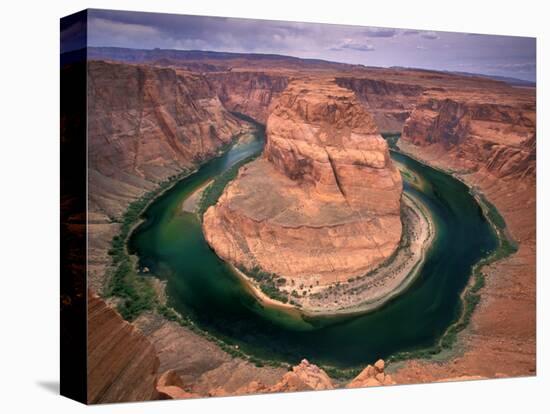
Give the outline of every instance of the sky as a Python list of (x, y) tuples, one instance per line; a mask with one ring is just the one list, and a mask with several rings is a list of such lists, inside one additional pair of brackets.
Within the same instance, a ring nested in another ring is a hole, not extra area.
[(315, 58), (339, 62), (386, 67), (397, 66), (476, 73), (512, 77), (532, 81), (536, 81), (536, 42), (534, 38), (386, 28), (228, 18), (100, 10), (90, 10), (88, 17), (88, 46), (110, 46), (143, 49), (163, 48), (168, 49), (280, 54), (304, 58)]

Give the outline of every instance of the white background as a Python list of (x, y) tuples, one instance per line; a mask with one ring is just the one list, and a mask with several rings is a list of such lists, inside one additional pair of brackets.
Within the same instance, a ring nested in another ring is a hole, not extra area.
[(58, 354), (59, 244), (58, 217), (59, 181), (59, 67), (59, 18), (87, 7), (318, 22), (531, 36), (538, 36), (538, 212), (538, 265), (538, 374), (537, 378), (496, 380), (464, 383), (406, 386), (358, 390), (225, 398), (112, 405), (90, 408), (95, 412), (141, 413), (146, 412), (252, 412), (256, 413), (287, 412), (321, 413), (364, 412), (450, 413), (459, 412), (550, 412), (549, 358), (548, 322), (548, 284), (544, 279), (548, 266), (542, 249), (548, 239), (548, 220), (543, 216), (548, 204), (547, 167), (549, 156), (542, 133), (543, 119), (548, 119), (548, 86), (549, 55), (548, 12), (541, 1), (400, 0), (356, 1), (338, 0), (329, 2), (288, 0), (263, 1), (219, 0), (169, 1), (165, 0), (99, 1), (62, 0), (34, 2), (15, 0), (3, 2), (1, 14), (0, 139), (0, 238), (0, 407), (2, 412), (83, 412), (84, 406), (57, 395), (59, 358)]

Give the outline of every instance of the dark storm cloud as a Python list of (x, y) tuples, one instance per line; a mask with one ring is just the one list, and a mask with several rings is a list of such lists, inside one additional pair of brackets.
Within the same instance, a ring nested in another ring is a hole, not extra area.
[(95, 10), (89, 12), (89, 45), (94, 46), (111, 46), (150, 49), (155, 48), (256, 53), (273, 53), (308, 58), (317, 58), (348, 63), (376, 66), (401, 66), (454, 71), (463, 71), (535, 80), (535, 39), (531, 38), (428, 31), (405, 29), (351, 26), (212, 17)]

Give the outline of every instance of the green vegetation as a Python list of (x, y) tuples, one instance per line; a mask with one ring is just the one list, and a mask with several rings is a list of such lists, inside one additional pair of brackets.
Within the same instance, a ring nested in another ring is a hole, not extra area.
[(484, 211), (489, 220), (499, 229), (503, 230), (506, 226), (505, 220), (494, 205), (487, 200), (485, 196), (481, 193), (477, 192), (473, 192), (474, 196), (478, 199), (484, 208)]
[(316, 364), (325, 371), (330, 378), (340, 381), (349, 381), (359, 375), (363, 368), (354, 368), (344, 369), (330, 366), (326, 366), (321, 364)]
[(144, 311), (153, 309), (157, 302), (156, 293), (149, 278), (137, 274), (134, 262), (126, 250), (126, 242), (133, 227), (148, 204), (161, 193), (188, 174), (188, 171), (184, 171), (179, 174), (171, 176), (163, 182), (154, 190), (145, 194), (130, 204), (120, 220), (114, 220), (120, 224), (119, 233), (113, 237), (108, 253), (112, 258), (111, 272), (109, 283), (104, 293), (106, 297), (115, 297), (120, 299), (117, 309), (124, 319), (132, 321)]
[(236, 178), (238, 171), (241, 167), (257, 158), (259, 154), (255, 154), (240, 161), (215, 178), (213, 182), (205, 189), (198, 204), (198, 209), (199, 217), (202, 217), (208, 208), (216, 203), (219, 198), (222, 194), (225, 188), (229, 182)]
[[(284, 303), (288, 303), (289, 299), (287, 294), (280, 291), (278, 286), (282, 285), (287, 282), (285, 279), (273, 273), (265, 272), (258, 266), (256, 266), (251, 269), (247, 269), (242, 266), (238, 266), (238, 270), (250, 277), (259, 283), (261, 291), (267, 296), (273, 299)], [(292, 295), (296, 297), (298, 295)]]
[[(157, 304), (156, 294), (150, 279), (146, 276), (140, 275), (135, 271), (136, 267), (126, 249), (126, 243), (132, 229), (149, 203), (180, 180), (189, 175), (190, 171), (185, 170), (180, 173), (172, 176), (160, 183), (157, 188), (143, 195), (138, 199), (132, 202), (120, 219), (111, 218), (111, 221), (121, 224), (119, 233), (113, 237), (108, 253), (112, 258), (110, 281), (104, 293), (106, 297), (114, 297), (120, 299), (117, 309), (123, 318), (130, 321), (134, 320), (144, 311), (154, 309)], [(214, 183), (210, 186), (201, 200), (201, 216), (208, 206), (216, 202), (228, 182), (236, 176), (239, 167), (250, 161), (251, 157), (240, 162), (231, 168), (227, 172), (216, 179)], [(232, 146), (234, 140), (221, 147), (220, 152), (225, 152)]]
[[(236, 345), (232, 344), (228, 338), (221, 339), (199, 328), (190, 318), (182, 316), (172, 308), (159, 302), (150, 277), (138, 274), (136, 267), (135, 259), (128, 254), (126, 244), (132, 230), (151, 201), (182, 179), (189, 175), (190, 171), (186, 170), (160, 183), (156, 189), (145, 194), (130, 204), (121, 218), (111, 218), (111, 222), (120, 223), (119, 233), (113, 237), (108, 253), (112, 259), (109, 282), (104, 292), (104, 296), (119, 299), (117, 309), (123, 318), (129, 321), (133, 321), (144, 311), (155, 311), (166, 319), (184, 327), (214, 343), (233, 357), (244, 359), (257, 366), (290, 367), (287, 363), (273, 360), (264, 360), (248, 355)], [(204, 202), (215, 203), (228, 182), (235, 177), (239, 167), (255, 158), (250, 157), (233, 166), (219, 181), (217, 185), (212, 184), (209, 197)], [(265, 281), (263, 285), (267, 292), (273, 293), (274, 283), (284, 284), (285, 280), (281, 278), (275, 278), (272, 285)], [(227, 150), (232, 144), (222, 147), (222, 151)]]

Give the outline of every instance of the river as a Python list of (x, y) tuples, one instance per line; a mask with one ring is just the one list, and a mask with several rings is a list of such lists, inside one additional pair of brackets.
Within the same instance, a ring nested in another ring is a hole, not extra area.
[[(138, 255), (140, 268), (148, 267), (153, 274), (166, 281), (169, 304), (182, 314), (188, 315), (201, 328), (239, 347), (247, 353), (261, 359), (277, 360), (295, 364), (304, 358), (321, 365), (343, 368), (359, 367), (399, 352), (420, 349), (433, 345), (456, 318), (461, 308), (460, 294), (468, 282), (472, 266), (497, 247), (498, 239), (467, 186), (451, 176), (422, 164), (403, 154), (392, 152), (392, 158), (404, 166), (409, 173), (404, 175), (404, 191), (412, 193), (430, 209), (436, 228), (436, 236), (418, 277), (406, 291), (376, 311), (360, 315), (325, 317), (304, 317), (300, 313), (261, 305), (225, 263), (218, 258), (205, 241), (197, 215), (181, 211), (181, 206), (184, 200), (198, 188), (239, 161), (262, 151), (264, 141), (263, 133), (259, 131), (254, 139), (234, 146), (223, 155), (204, 164), (197, 172), (181, 181), (154, 201), (143, 214), (143, 222), (131, 235), (128, 246), (131, 253)], [(415, 177), (414, 185), (409, 177)]]

